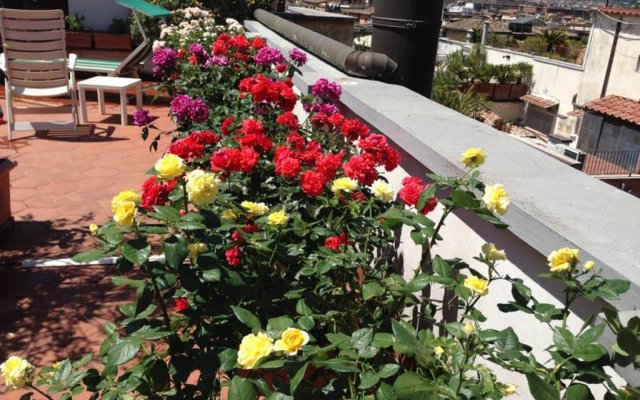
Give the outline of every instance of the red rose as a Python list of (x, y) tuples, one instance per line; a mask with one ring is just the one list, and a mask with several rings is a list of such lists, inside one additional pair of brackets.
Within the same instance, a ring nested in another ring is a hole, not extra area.
[(292, 144), (293, 147), (298, 150), (302, 150), (305, 148), (306, 144), (304, 137), (297, 132), (295, 131), (291, 131), (287, 138), (287, 141)]
[(347, 241), (346, 233), (343, 232), (343, 233), (337, 236), (332, 236), (328, 237), (325, 241), (325, 247), (334, 251), (340, 251), (340, 247), (348, 242)]
[[(423, 191), (429, 186), (417, 177), (407, 177), (402, 180), (403, 187), (400, 189), (399, 194), (400, 199), (408, 205), (412, 206), (416, 206), (420, 196)], [(435, 209), (438, 203), (438, 199), (435, 197), (431, 197), (419, 212), (423, 214), (427, 214)]]
[(300, 160), (292, 157), (287, 157), (280, 162), (276, 164), (275, 172), (280, 175), (286, 179), (292, 179), (298, 176), (301, 170)]
[(251, 45), (254, 49), (258, 50), (266, 46), (266, 44), (264, 40), (261, 38), (257, 37), (252, 40)]
[(198, 59), (196, 55), (195, 54), (191, 54), (188, 59), (189, 63), (194, 64), (192, 65), (197, 65), (198, 63)]
[(293, 157), (294, 157), (294, 153), (291, 149), (290, 147), (282, 145), (283, 146), (278, 146), (275, 151), (274, 161), (275, 165), (279, 163), (286, 158)]
[(154, 205), (164, 205), (168, 200), (168, 196), (178, 183), (177, 180), (164, 181), (158, 180), (156, 176), (152, 176), (145, 181), (142, 187), (142, 199), (141, 206), (150, 211), (152, 210)]
[(286, 71), (287, 71), (288, 67), (286, 64), (277, 64), (276, 67), (275, 67), (278, 72), (282, 73)]
[(341, 124), (340, 130), (343, 136), (349, 140), (353, 141), (355, 140), (364, 138), (368, 136), (370, 132), (368, 126), (361, 121), (357, 119), (350, 120), (346, 120)]
[(189, 309), (190, 305), (188, 300), (184, 298), (175, 298), (174, 300), (177, 313), (178, 312), (182, 312)]
[(223, 148), (213, 153), (210, 159), (211, 166), (214, 171), (219, 171), (223, 170), (228, 171), (236, 171), (240, 169), (240, 161), (241, 155), (239, 149), (229, 148)]
[(251, 147), (247, 147), (240, 150), (239, 169), (242, 172), (249, 173), (254, 169), (257, 164), (260, 155)]
[(301, 186), (304, 193), (310, 196), (318, 196), (322, 194), (324, 190), (327, 181), (323, 174), (310, 170), (308, 170), (303, 173), (301, 180)]
[(225, 119), (221, 125), (221, 130), (223, 134), (227, 136), (231, 133), (229, 129), (230, 127), (235, 121), (234, 117), (230, 116), (226, 118)]
[(389, 146), (386, 150), (386, 159), (384, 165), (386, 171), (393, 171), (399, 164), (401, 160), (401, 157), (399, 152), (395, 149)]
[(241, 131), (243, 135), (257, 135), (263, 133), (263, 124), (259, 121), (252, 118), (247, 118), (249, 119), (244, 120), (241, 127)]
[(237, 245), (232, 248), (225, 251), (225, 257), (227, 261), (228, 264), (233, 267), (237, 266), (241, 264), (240, 253), (239, 247)]
[(345, 117), (341, 114), (339, 112), (328, 117), (327, 121), (329, 125), (330, 130), (333, 130), (342, 125), (345, 120)]
[(343, 170), (347, 176), (358, 181), (362, 186), (368, 186), (372, 184), (378, 176), (378, 175), (374, 158), (369, 154), (365, 153), (352, 156), (348, 161), (343, 164)]
[(204, 146), (195, 139), (190, 136), (186, 137), (188, 138), (181, 139), (174, 142), (170, 145), (167, 151), (169, 153), (174, 154), (186, 160), (188, 160), (200, 157), (204, 154)]
[(204, 144), (211, 144), (220, 142), (220, 137), (214, 133), (210, 131), (196, 131), (190, 133), (189, 138), (196, 141), (197, 143)]
[(300, 158), (303, 163), (310, 166), (315, 164), (317, 157), (322, 154), (321, 151), (321, 146), (319, 142), (315, 140), (310, 140), (307, 144), (304, 151), (300, 154)]
[(289, 130), (297, 130), (299, 127), (299, 123), (297, 117), (291, 112), (286, 112), (277, 117), (276, 122)]
[(242, 229), (244, 232), (249, 233), (256, 233), (261, 231), (259, 227), (257, 225), (253, 224), (246, 224)]
[(322, 113), (316, 113), (311, 116), (311, 124), (316, 128), (321, 128), (327, 124), (328, 120), (328, 118), (326, 114)]
[(342, 163), (344, 157), (343, 153), (334, 154), (330, 153), (325, 155), (319, 155), (316, 159), (316, 170), (324, 175), (327, 180), (332, 180), (335, 176), (338, 169)]

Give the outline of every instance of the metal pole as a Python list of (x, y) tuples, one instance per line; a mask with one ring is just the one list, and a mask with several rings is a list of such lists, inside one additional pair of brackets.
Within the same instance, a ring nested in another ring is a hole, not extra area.
[(372, 19), (373, 23), (372, 40), (372, 51), (386, 54), (397, 62), (401, 78), (401, 84), (426, 97), (430, 97), (438, 46), (444, 0), (376, 0), (375, 13)]
[(618, 41), (621, 29), (622, 24), (621, 22), (617, 22), (616, 28), (612, 45), (607, 67), (602, 89), (600, 97), (605, 97), (607, 90), (612, 68)]

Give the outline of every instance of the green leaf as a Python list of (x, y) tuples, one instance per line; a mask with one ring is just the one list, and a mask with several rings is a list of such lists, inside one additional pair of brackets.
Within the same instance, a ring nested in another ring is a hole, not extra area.
[(69, 377), (72, 371), (72, 365), (70, 361), (68, 360), (63, 360), (56, 370), (54, 374), (54, 379), (56, 382), (60, 382), (62, 383), (66, 381)]
[(499, 333), (499, 337), (495, 342), (496, 349), (500, 352), (505, 352), (519, 349), (520, 345), (519, 340), (517, 335), (513, 329), (509, 327)]
[(228, 397), (228, 400), (254, 400), (258, 397), (258, 393), (252, 382), (248, 379), (235, 376), (231, 381)]
[(93, 249), (95, 250), (90, 250), (82, 252), (72, 257), (73, 261), (80, 264), (87, 263), (98, 260), (106, 256), (105, 252), (101, 250)]
[(428, 286), (431, 282), (431, 277), (427, 274), (419, 274), (413, 278), (410, 282), (405, 285), (404, 288), (408, 293), (413, 293), (421, 290)]
[(344, 358), (333, 358), (328, 360), (322, 361), (316, 361), (315, 364), (320, 367), (326, 367), (338, 372), (359, 372), (359, 370), (356, 366), (355, 362)]
[(147, 216), (155, 219), (164, 221), (173, 222), (178, 221), (180, 218), (179, 211), (173, 207), (169, 206), (154, 206), (155, 212), (148, 213)]
[(387, 378), (396, 374), (400, 369), (400, 365), (396, 364), (384, 364), (380, 369), (377, 374), (382, 378)]
[(628, 291), (630, 287), (630, 281), (613, 279), (611, 280), (607, 280), (599, 287), (595, 290), (595, 294), (600, 297), (606, 300), (615, 300), (619, 299), (620, 295)]
[(170, 236), (163, 244), (163, 251), (165, 255), (166, 263), (172, 268), (177, 270), (182, 264), (188, 255), (187, 241), (184, 237), (174, 236)]
[(313, 318), (307, 316), (303, 316), (298, 319), (298, 325), (303, 329), (308, 331), (312, 330), (315, 326), (315, 322)]
[(623, 328), (619, 333), (617, 337), (617, 345), (619, 349), (623, 351), (626, 355), (633, 357), (640, 351), (640, 341), (636, 335), (631, 329), (627, 328)]
[(556, 327), (554, 331), (553, 338), (554, 343), (559, 351), (563, 351), (572, 355), (576, 352), (577, 346), (577, 342), (575, 336), (568, 330), (564, 328), (560, 327)]
[(295, 393), (295, 391), (301, 382), (304, 377), (305, 374), (308, 366), (309, 366), (309, 362), (307, 362), (299, 369), (293, 377), (290, 382), (290, 392), (293, 396)]
[(310, 316), (312, 313), (312, 311), (310, 307), (308, 307), (304, 300), (305, 299), (299, 299), (297, 303), (296, 304), (296, 312), (300, 315), (306, 316)]
[(202, 277), (205, 282), (219, 282), (221, 279), (221, 270), (217, 268), (213, 269), (204, 270), (202, 276)]
[(397, 399), (393, 391), (393, 389), (389, 384), (382, 382), (378, 388), (375, 393), (375, 396), (376, 400), (395, 400)]
[(379, 283), (375, 281), (365, 282), (362, 289), (363, 298), (365, 301), (375, 297), (378, 297), (384, 294), (384, 287)]
[(277, 360), (273, 360), (267, 361), (256, 366), (256, 369), (276, 369), (280, 368), (284, 366), (284, 360), (282, 359), (275, 359)]
[(190, 221), (183, 221), (175, 223), (175, 228), (180, 230), (187, 231), (193, 231), (205, 229), (207, 227), (203, 224), (198, 222)]
[(237, 350), (228, 348), (219, 353), (218, 354), (218, 360), (220, 364), (220, 368), (224, 371), (231, 371), (234, 367), (237, 361)]
[(574, 384), (569, 386), (566, 391), (564, 397), (565, 400), (593, 400), (594, 398), (589, 389), (587, 385), (581, 384)]
[(376, 372), (368, 370), (369, 371), (365, 371), (360, 374), (360, 383), (358, 388), (361, 389), (368, 389), (374, 386), (380, 381), (380, 377)]
[(436, 389), (423, 377), (413, 372), (407, 372), (397, 378), (393, 385), (393, 391), (399, 400), (431, 400), (436, 398)]
[(267, 329), (274, 331), (281, 332), (293, 326), (295, 322), (291, 318), (284, 316), (281, 317), (268, 319)]
[(258, 318), (254, 314), (244, 308), (232, 306), (231, 307), (234, 313), (238, 320), (250, 328), (258, 330), (261, 329), (261, 324)]
[(107, 366), (116, 366), (127, 362), (133, 359), (137, 354), (141, 345), (140, 338), (133, 336), (122, 339), (118, 339), (113, 347), (112, 347), (107, 354)]
[(389, 333), (375, 333), (373, 340), (371, 344), (371, 345), (376, 347), (381, 348), (389, 347), (393, 345), (395, 341), (395, 339), (393, 335)]
[(435, 273), (443, 277), (447, 277), (448, 278), (450, 277), (453, 270), (453, 269), (449, 264), (448, 262), (447, 262), (439, 256), (436, 256), (433, 261), (433, 269)]
[(607, 350), (601, 345), (597, 343), (592, 343), (578, 348), (574, 355), (574, 356), (583, 361), (588, 362), (596, 361), (602, 357), (607, 354)]
[(531, 372), (526, 374), (527, 381), (529, 386), (529, 389), (531, 394), (535, 400), (560, 400), (560, 394), (556, 387), (547, 382), (540, 378), (537, 374)]
[(434, 197), (436, 193), (437, 187), (435, 184), (431, 184), (426, 187), (421, 193), (419, 197), (416, 205), (416, 209), (418, 210), (422, 210), (425, 206), (428, 200)]
[(477, 207), (477, 203), (475, 197), (471, 193), (456, 189), (452, 195), (452, 200), (454, 204), (458, 207), (469, 209), (473, 209)]
[(122, 250), (122, 255), (133, 264), (140, 265), (144, 264), (149, 258), (151, 253), (151, 246), (144, 240), (139, 239), (135, 240), (130, 240), (124, 243)]
[(363, 349), (370, 345), (373, 339), (373, 330), (369, 328), (364, 328), (356, 331), (352, 333), (351, 340), (352, 345), (357, 349)]
[(577, 339), (579, 348), (580, 347), (596, 342), (600, 336), (604, 333), (605, 326), (604, 322), (588, 329), (581, 334)]

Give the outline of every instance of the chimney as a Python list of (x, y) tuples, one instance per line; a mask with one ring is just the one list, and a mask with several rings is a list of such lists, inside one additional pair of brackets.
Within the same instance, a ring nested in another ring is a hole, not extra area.
[(490, 22), (488, 21), (483, 21), (483, 28), (482, 32), (481, 45), (485, 46), (488, 44), (489, 36)]

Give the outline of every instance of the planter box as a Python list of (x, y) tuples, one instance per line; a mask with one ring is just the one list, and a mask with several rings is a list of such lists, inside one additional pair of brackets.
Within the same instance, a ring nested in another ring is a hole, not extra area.
[(511, 90), (511, 95), (510, 93), (511, 98), (516, 99), (518, 99), (523, 96), (527, 94), (528, 90), (528, 85), (526, 84), (513, 84)]
[(510, 96), (512, 85), (513, 84), (495, 84), (494, 86), (494, 90), (493, 99), (496, 100), (508, 100), (511, 98)]
[(481, 83), (475, 83), (472, 89), (474, 93), (484, 94), (490, 98), (493, 96), (494, 89), (494, 85), (490, 83), (483, 83), (479, 82)]
[(11, 215), (10, 192), (10, 172), (17, 164), (16, 162), (6, 159), (0, 159), (0, 236), (4, 232), (13, 227), (13, 219)]
[(92, 49), (92, 34), (88, 32), (73, 32), (67, 31), (65, 36), (66, 44), (67, 49)]
[(95, 49), (100, 50), (131, 50), (132, 45), (132, 41), (129, 35), (118, 34), (98, 33), (93, 34)]

